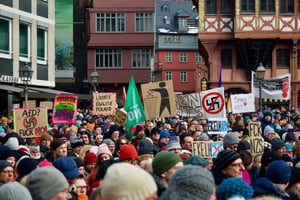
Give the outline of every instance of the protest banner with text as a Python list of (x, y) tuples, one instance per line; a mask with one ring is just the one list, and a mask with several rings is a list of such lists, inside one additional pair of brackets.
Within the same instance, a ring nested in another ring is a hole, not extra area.
[(194, 141), (193, 144), (193, 155), (198, 156), (204, 158), (216, 158), (219, 153), (220, 152), (224, 149), (223, 142), (219, 142), (201, 141)]
[(230, 96), (231, 100), (232, 108), (232, 113), (240, 113), (255, 112), (255, 101), (254, 94), (250, 93), (248, 94), (242, 94), (232, 95)]
[(45, 107), (49, 110), (52, 110), (53, 108), (53, 102), (51, 101), (43, 101), (41, 102), (40, 103), (40, 107)]
[(93, 93), (93, 115), (114, 115), (116, 112), (116, 93)]
[(251, 151), (252, 154), (259, 154), (263, 153), (263, 141), (262, 132), (261, 123), (259, 122), (250, 122), (249, 125), (249, 135)]
[(126, 111), (125, 111), (122, 109), (118, 109), (117, 108), (116, 113), (115, 115), (110, 115), (109, 118), (111, 121), (115, 122), (116, 125), (121, 126), (125, 125), (126, 121), (126, 115), (127, 117)]
[(77, 113), (77, 109), (78, 95), (56, 95), (55, 97), (54, 104), (54, 108), (53, 112), (52, 123), (56, 124), (60, 124), (65, 123), (74, 124), (76, 120)]
[(200, 93), (193, 93), (189, 94), (179, 94), (175, 95), (176, 110), (176, 114), (180, 116), (187, 117), (204, 117), (204, 115), (201, 103), (201, 97)]
[(208, 134), (226, 134), (227, 132), (228, 125), (227, 122), (227, 118), (209, 118), (208, 121)]

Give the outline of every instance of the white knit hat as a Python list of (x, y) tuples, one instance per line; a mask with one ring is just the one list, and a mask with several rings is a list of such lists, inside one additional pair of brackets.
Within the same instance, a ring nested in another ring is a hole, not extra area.
[(109, 167), (106, 174), (104, 178), (101, 182), (101, 187), (102, 189), (101, 194), (103, 200), (139, 200), (149, 198), (153, 193), (157, 192), (157, 186), (153, 178), (149, 173), (142, 169), (131, 164), (125, 163), (116, 163)]
[(3, 196), (3, 199), (10, 200), (32, 200), (31, 194), (30, 193), (28, 189), (19, 183), (17, 182), (11, 182), (5, 184), (0, 187), (0, 198), (1, 200)]

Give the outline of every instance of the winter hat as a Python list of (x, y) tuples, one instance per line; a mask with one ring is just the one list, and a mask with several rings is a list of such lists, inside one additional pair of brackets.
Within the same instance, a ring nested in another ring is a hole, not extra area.
[(216, 195), (218, 200), (226, 200), (230, 198), (231, 197), (237, 196), (244, 197), (244, 199), (248, 200), (249, 199), (253, 196), (254, 191), (251, 186), (246, 183), (242, 178), (234, 177), (224, 180), (221, 184), (220, 184), (216, 191)]
[(109, 135), (112, 135), (113, 132), (118, 131), (119, 131), (119, 127), (116, 125), (112, 125), (111, 127), (110, 125), (109, 131)]
[(293, 162), (292, 158), (288, 155), (287, 154), (283, 154), (281, 158), (281, 160), (286, 161), (284, 162), (289, 162), (293, 163)]
[(17, 150), (19, 146), (19, 143), (18, 138), (14, 137), (9, 137), (5, 144), (3, 145), (7, 145), (5, 146), (9, 147), (10, 150)]
[(169, 140), (166, 146), (166, 150), (168, 151), (174, 149), (182, 149), (182, 148), (177, 140)]
[(148, 140), (150, 139), (145, 138), (145, 139), (140, 140), (138, 146), (139, 147), (138, 150), (138, 155), (153, 154), (153, 145), (152, 141)]
[(238, 154), (238, 153), (232, 150), (222, 150), (218, 155), (214, 163), (215, 167), (219, 169), (220, 170), (224, 169), (230, 165), (233, 162), (237, 159), (242, 157)]
[(126, 144), (122, 145), (122, 146), (120, 150), (119, 157), (120, 161), (130, 158), (134, 158), (138, 159), (138, 154), (134, 146), (130, 144)]
[(29, 150), (31, 153), (32, 151), (37, 150), (39, 153), (40, 151), (40, 146), (31, 146), (30, 145)]
[(204, 133), (201, 133), (199, 136), (199, 141), (203, 141), (204, 140), (209, 139), (208, 135)]
[(76, 163), (72, 158), (65, 156), (63, 156), (58, 158), (53, 162), (53, 166), (62, 172), (64, 176), (70, 179), (72, 179), (77, 177), (81, 175), (78, 170), (77, 167)]
[(215, 182), (211, 172), (201, 167), (193, 165), (186, 165), (179, 169), (172, 175), (167, 188), (165, 192), (162, 193), (160, 200), (180, 200), (184, 199), (195, 200), (205, 200), (209, 199), (212, 195), (214, 190), (214, 186)]
[(240, 141), (237, 148), (237, 152), (242, 151), (240, 150), (250, 151), (250, 143), (249, 142), (244, 140), (245, 141)]
[(112, 165), (108, 168), (107, 172), (104, 178), (101, 182), (101, 196), (103, 200), (139, 200), (149, 198), (153, 193), (157, 192), (157, 186), (154, 180), (150, 174), (144, 170), (140, 168), (130, 164), (126, 163), (118, 163)]
[(106, 154), (110, 155), (111, 159), (112, 158), (112, 154), (110, 150), (108, 148), (107, 144), (103, 143), (100, 145), (99, 145), (97, 154), (98, 158), (100, 155), (105, 153)]
[(132, 132), (127, 132), (125, 135), (126, 139), (127, 138), (130, 142), (134, 136), (134, 133)]
[(285, 141), (285, 142), (292, 141), (296, 142), (297, 141), (295, 136), (293, 132), (289, 132), (286, 134)]
[(52, 166), (54, 165), (46, 159), (45, 159), (39, 163), (39, 167), (43, 167)]
[(160, 133), (160, 138), (159, 139), (166, 137), (170, 137), (169, 131), (165, 130), (161, 130)]
[(112, 139), (106, 138), (108, 139), (104, 139), (103, 142), (104, 143), (108, 146), (111, 145), (115, 145), (114, 141)]
[(300, 182), (300, 169), (296, 167), (292, 167), (291, 170), (291, 179), (290, 177), (288, 188), (294, 185), (295, 184)]
[(71, 145), (71, 146), (74, 150), (75, 148), (80, 146), (84, 146), (84, 144), (82, 138), (75, 137), (71, 137), (70, 141)]
[(35, 159), (31, 158), (23, 158), (23, 160), (22, 158), (17, 166), (17, 169), (18, 177), (21, 178), (29, 174), (30, 174), (30, 172), (34, 170), (38, 165), (38, 163)]
[(86, 154), (83, 160), (83, 162), (85, 165), (91, 163), (96, 163), (97, 162), (97, 158), (96, 154), (92, 153), (94, 152), (90, 152)]
[(265, 137), (270, 134), (274, 134), (275, 132), (273, 128), (272, 127), (268, 125), (269, 126), (266, 126), (264, 130), (263, 135)]
[(273, 114), (271, 110), (267, 110), (265, 111), (264, 111), (263, 115), (265, 116), (263, 117), (268, 116), (274, 117), (273, 116)]
[(189, 157), (185, 160), (184, 165), (197, 165), (203, 167), (207, 166), (209, 163), (209, 161), (205, 159), (198, 156), (191, 156)]
[(280, 160), (280, 158), (276, 153), (272, 151), (267, 151), (269, 152), (265, 152), (262, 156), (261, 161), (261, 167), (262, 169), (267, 166), (272, 162), (276, 160)]
[(229, 146), (233, 144), (237, 144), (239, 143), (239, 139), (237, 135), (233, 132), (229, 132), (224, 136), (223, 141), (224, 147), (225, 147)]
[(289, 143), (285, 143), (286, 149), (286, 151), (290, 151), (293, 150), (291, 145)]
[(271, 149), (272, 151), (276, 151), (278, 149), (282, 147), (285, 147), (285, 144), (281, 139), (277, 138), (273, 138), (271, 142), (271, 147), (272, 145)]
[(175, 165), (180, 162), (182, 162), (182, 160), (179, 155), (176, 154), (172, 152), (164, 151), (160, 151), (162, 152), (157, 153), (153, 160), (152, 165), (153, 171), (156, 175), (160, 175), (164, 172), (168, 170)]
[(77, 168), (84, 166), (84, 164), (82, 160), (78, 157), (74, 157), (76, 158), (73, 158), (77, 166)]
[(0, 189), (0, 197), (5, 197), (5, 200), (32, 200), (31, 194), (30, 194), (29, 190), (18, 182), (14, 181), (14, 182), (7, 183), (1, 186)]
[(289, 182), (291, 175), (291, 170), (290, 166), (289, 166), (282, 160), (275, 160), (277, 161), (273, 161), (269, 166), (266, 173), (266, 178), (268, 178), (271, 182), (280, 184), (280, 183), (284, 184)]
[(10, 162), (9, 162), (5, 160), (0, 160), (0, 172), (2, 172), (5, 168), (11, 166), (9, 167), (13, 167)]
[(50, 199), (60, 192), (67, 188), (69, 185), (66, 179), (62, 173), (58, 170), (55, 168), (51, 166), (46, 166), (48, 167), (37, 168), (29, 174), (29, 175), (26, 182), (26, 186), (30, 192), (33, 199), (36, 200), (48, 200)]
[(139, 125), (136, 125), (135, 129), (135, 133), (137, 133), (145, 129), (144, 128), (143, 126), (138, 124)]

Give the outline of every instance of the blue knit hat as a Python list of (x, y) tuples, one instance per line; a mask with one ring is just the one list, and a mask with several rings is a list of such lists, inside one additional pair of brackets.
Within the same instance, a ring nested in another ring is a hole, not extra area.
[(198, 156), (191, 156), (185, 160), (184, 165), (188, 165), (188, 164), (201, 166), (204, 167), (208, 165), (209, 163), (209, 161), (205, 159)]
[(161, 130), (160, 133), (160, 139), (166, 137), (170, 137), (170, 135), (168, 131), (166, 130)]
[(265, 116), (263, 117), (268, 116), (274, 117), (273, 116), (273, 114), (271, 110), (267, 110), (265, 111), (264, 111), (263, 115)]
[(246, 200), (250, 199), (253, 195), (254, 191), (252, 187), (245, 182), (242, 178), (233, 177), (225, 180), (220, 184), (216, 191), (216, 195), (218, 200), (226, 200), (234, 196), (241, 196), (245, 198)]
[(285, 146), (285, 144), (281, 139), (277, 138), (273, 138), (271, 142), (272, 147), (271, 148), (272, 151), (275, 151), (280, 148)]
[(291, 177), (291, 170), (290, 166), (289, 166), (282, 160), (275, 160), (277, 161), (273, 161), (269, 166), (266, 173), (266, 178), (268, 178), (271, 182), (275, 183), (282, 184), (288, 183)]

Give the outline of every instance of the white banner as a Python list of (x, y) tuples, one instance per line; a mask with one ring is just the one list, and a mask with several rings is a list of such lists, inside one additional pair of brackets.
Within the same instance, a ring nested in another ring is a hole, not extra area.
[(226, 116), (226, 112), (224, 94), (224, 88), (222, 87), (218, 88), (216, 88), (200, 92), (202, 109), (204, 110), (204, 114), (206, 117), (207, 118), (225, 118)]
[(209, 118), (208, 121), (208, 134), (226, 134), (227, 132), (227, 118)]
[[(261, 80), (261, 85), (262, 91), (261, 98), (277, 99), (284, 100), (288, 100), (290, 99), (291, 87), (290, 74), (287, 74), (280, 76), (269, 79), (265, 79)], [(255, 97), (259, 98), (259, 82), (256, 76), (256, 73), (252, 71), (252, 81), (251, 86), (252, 92), (255, 96)]]
[(231, 100), (232, 108), (232, 113), (240, 113), (255, 112), (255, 99), (253, 94), (251, 93), (247, 94), (242, 94), (232, 95), (230, 96)]

